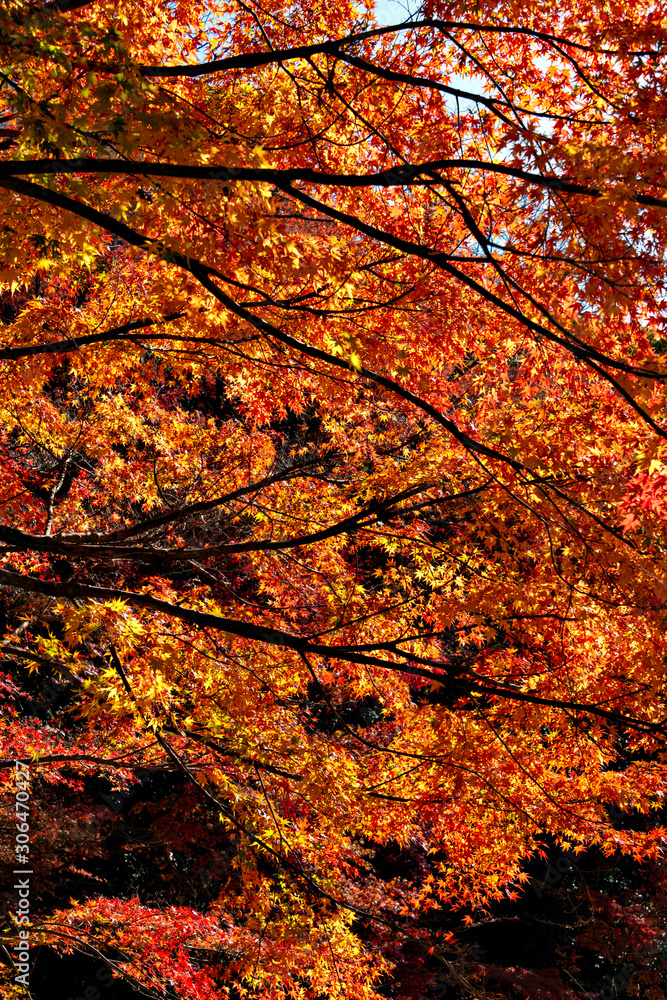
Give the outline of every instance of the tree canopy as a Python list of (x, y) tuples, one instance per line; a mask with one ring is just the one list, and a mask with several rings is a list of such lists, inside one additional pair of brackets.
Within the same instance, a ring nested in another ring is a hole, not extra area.
[[(550, 839), (564, 850), (657, 859), (664, 844), (667, 619), (666, 226), (667, 4), (657, 2), (501, 3), (428, 0), (402, 24), (378, 25), (372, 0), (169, 0), (65, 0), (37, 3), (3, 0), (0, 9), (0, 557), (3, 804), (13, 809), (15, 760), (30, 762), (35, 864), (45, 875), (91, 867), (104, 804), (84, 804), (91, 787), (128, 799), (146, 776), (180, 775), (182, 811), (163, 821), (164, 855), (206, 852), (215, 891), (197, 905), (106, 891), (101, 878), (68, 904), (45, 892), (32, 943), (95, 954), (151, 995), (201, 999), (249, 996), (376, 1000), (390, 980), (399, 949), (409, 946), (450, 962), (454, 947), (435, 919), (447, 907), (468, 914), (523, 891), (527, 863)], [(376, 858), (393, 845), (414, 867), (383, 875)], [(613, 809), (647, 819), (619, 825)]]

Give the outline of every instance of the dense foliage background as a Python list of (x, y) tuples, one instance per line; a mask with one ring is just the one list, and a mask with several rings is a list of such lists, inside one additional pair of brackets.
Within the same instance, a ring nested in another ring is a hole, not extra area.
[[(0, 672), (4, 915), (0, 989), (11, 1000), (150, 996), (188, 1000), (508, 997), (534, 999), (664, 995), (667, 535), (665, 213), (667, 4), (643, 2), (426, 2), (401, 24), (378, 23), (372, 2), (82, 0), (0, 2)], [(23, 977), (15, 954), (28, 939), (32, 957)]]

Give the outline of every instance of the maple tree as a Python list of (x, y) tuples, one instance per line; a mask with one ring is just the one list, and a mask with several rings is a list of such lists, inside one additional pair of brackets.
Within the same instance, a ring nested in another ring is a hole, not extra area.
[[(551, 837), (561, 848), (656, 860), (667, 833), (656, 821), (621, 829), (609, 807), (649, 817), (662, 807), (665, 787), (667, 508), (664, 279), (667, 4), (602, 2), (510, 4), (427, 1), (403, 24), (377, 25), (372, 2), (256, 3), (242, 0), (6, 3), (0, 7), (0, 131), (1, 427), (2, 757), (8, 802), (15, 759), (29, 759), (35, 791), (53, 811), (36, 833), (35, 854), (53, 867), (80, 818), (57, 803), (106, 776), (117, 794), (131, 795), (139, 772), (180, 774), (184, 817), (171, 848), (230, 855), (205, 906), (176, 906), (98, 892), (43, 912), (34, 939), (65, 952), (86, 949), (151, 994), (198, 998), (252, 994), (376, 998), (406, 943), (439, 957), (454, 976), (455, 945), (428, 920), (445, 907), (476, 909), (521, 893), (526, 863)], [(412, 857), (416, 873), (381, 877), (376, 860), (392, 843)], [(86, 847), (93, 856), (97, 814), (88, 810)]]

